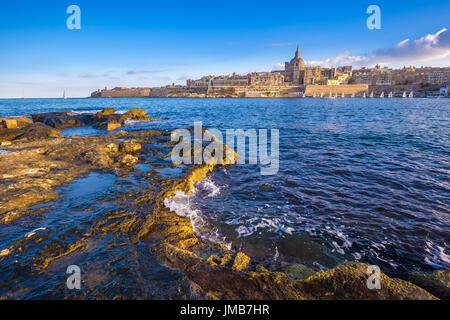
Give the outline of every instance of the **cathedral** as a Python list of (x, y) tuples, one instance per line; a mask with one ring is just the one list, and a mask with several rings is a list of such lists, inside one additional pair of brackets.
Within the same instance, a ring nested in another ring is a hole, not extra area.
[(285, 62), (285, 70), (283, 71), (284, 79), (285, 77), (285, 82), (291, 82), (292, 84), (301, 85), (305, 84), (306, 68), (305, 62), (304, 61), (300, 56), (299, 52), (299, 48), (297, 47), (294, 58), (289, 62)]

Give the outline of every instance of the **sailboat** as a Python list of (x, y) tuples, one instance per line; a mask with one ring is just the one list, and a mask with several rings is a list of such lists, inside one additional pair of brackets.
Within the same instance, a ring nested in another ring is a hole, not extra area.
[(380, 98), (384, 98), (385, 96), (384, 91), (380, 94)]
[(408, 97), (411, 98), (415, 97), (414, 96), (414, 95), (413, 91), (411, 91)]
[(325, 93), (321, 92), (321, 96), (319, 97), (323, 98), (324, 94)]
[(63, 98), (64, 100), (67, 99), (66, 92), (64, 89)]
[(362, 98), (366, 98), (366, 93), (364, 91)]
[(336, 99), (338, 97), (338, 93), (336, 91), (334, 98)]
[(302, 98), (306, 98), (306, 92), (303, 92), (302, 97)]
[(355, 93), (352, 93), (351, 98), (355, 98)]
[(405, 91), (402, 96), (404, 98), (408, 97), (407, 96)]
[(345, 94), (343, 92), (341, 95), (342, 98), (345, 98)]
[(393, 98), (393, 92), (390, 92), (388, 96), (388, 98)]
[(370, 95), (370, 98), (373, 98), (374, 96), (373, 90)]
[(316, 93), (314, 91), (313, 98), (316, 98)]

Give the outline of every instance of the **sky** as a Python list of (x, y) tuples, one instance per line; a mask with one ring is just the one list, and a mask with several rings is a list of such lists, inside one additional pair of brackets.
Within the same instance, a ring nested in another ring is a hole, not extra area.
[[(69, 97), (85, 97), (97, 89), (120, 87), (148, 87), (172, 84), (184, 84), (187, 78), (199, 78), (205, 75), (255, 72), (282, 69), (285, 61), (291, 60), (298, 45), (301, 57), (310, 65), (332, 66), (351, 65), (355, 67), (372, 66), (378, 63), (396, 68), (406, 65), (427, 66), (450, 66), (450, 8), (450, 1), (441, 0), (381, 1), (370, 0), (340, 1), (250, 1), (246, 0), (212, 1), (157, 1), (53, 0), (28, 1), (17, 0), (13, 1), (0, 1), (0, 98), (29, 97), (62, 97), (64, 89)], [(81, 11), (81, 30), (68, 30), (66, 22), (70, 15), (66, 12), (69, 5), (77, 5)], [(368, 29), (366, 22), (370, 15), (366, 11), (371, 4), (379, 6), (381, 13), (381, 29)]]

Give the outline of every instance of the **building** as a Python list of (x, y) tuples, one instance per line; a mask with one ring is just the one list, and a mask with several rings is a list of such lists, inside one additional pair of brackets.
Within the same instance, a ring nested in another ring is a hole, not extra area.
[(249, 74), (249, 82), (250, 86), (283, 86), (284, 84), (284, 75), (280, 73), (270, 72), (261, 72), (257, 73), (253, 73)]

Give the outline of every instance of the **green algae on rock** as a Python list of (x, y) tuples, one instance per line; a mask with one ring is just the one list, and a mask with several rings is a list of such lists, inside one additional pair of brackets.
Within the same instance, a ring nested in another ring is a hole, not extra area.
[(445, 269), (443, 270), (438, 270), (430, 273), (420, 272), (414, 272), (410, 273), (409, 281), (424, 289), (441, 299), (450, 300), (450, 269)]

